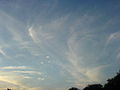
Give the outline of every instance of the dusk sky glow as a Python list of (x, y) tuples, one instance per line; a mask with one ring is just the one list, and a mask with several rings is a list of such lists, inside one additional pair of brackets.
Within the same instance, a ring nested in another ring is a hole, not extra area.
[(120, 0), (0, 0), (0, 88), (12, 88), (18, 90), (66, 90), (73, 86), (81, 88), (89, 84), (100, 83), (104, 84), (108, 78), (112, 77), (119, 71), (120, 67)]

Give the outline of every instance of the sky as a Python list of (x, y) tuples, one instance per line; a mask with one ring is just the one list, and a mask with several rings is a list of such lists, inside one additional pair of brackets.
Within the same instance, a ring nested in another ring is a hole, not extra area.
[(89, 84), (98, 83), (104, 84), (108, 78), (110, 78), (116, 75), (120, 68), (120, 7), (120, 0), (0, 0), (0, 88), (11, 88), (17, 90), (66, 90), (71, 87), (75, 87), (82, 88)]

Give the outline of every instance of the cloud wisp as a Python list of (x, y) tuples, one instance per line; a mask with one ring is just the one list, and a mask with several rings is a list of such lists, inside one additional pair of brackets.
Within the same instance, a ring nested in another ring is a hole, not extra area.
[(0, 54), (4, 55), (2, 56), (7, 56), (5, 52), (1, 49), (0, 50)]
[(10, 69), (8, 70), (12, 69), (11, 70), (17, 69), (21, 70), (19, 69), (32, 69), (30, 67), (22, 66), (7, 66), (5, 67), (0, 67), (0, 69)]

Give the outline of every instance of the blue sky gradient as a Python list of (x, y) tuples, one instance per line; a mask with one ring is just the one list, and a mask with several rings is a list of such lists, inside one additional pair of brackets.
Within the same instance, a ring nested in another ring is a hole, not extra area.
[(114, 76), (120, 68), (120, 10), (120, 0), (0, 0), (0, 84), (0, 88), (6, 88), (8, 87), (21, 90), (65, 90), (73, 86), (81, 88), (89, 84), (96, 83), (100, 83), (104, 84), (108, 78)]

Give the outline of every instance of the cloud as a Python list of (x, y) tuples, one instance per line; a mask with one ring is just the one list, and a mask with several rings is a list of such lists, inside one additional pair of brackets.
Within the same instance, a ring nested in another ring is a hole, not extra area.
[[(119, 52), (119, 47), (120, 49), (119, 45), (120, 47), (119, 41), (120, 43), (120, 32), (118, 30), (117, 32), (111, 33), (109, 34), (106, 40), (103, 50), (103, 54), (107, 54), (105, 53), (109, 54), (110, 52), (108, 51), (112, 50), (113, 55), (117, 52)], [(115, 56), (117, 57), (116, 58), (118, 59), (119, 58), (119, 54)], [(115, 48), (110, 48), (108, 47), (112, 47), (111, 46)], [(111, 56), (112, 56), (112, 55), (111, 54)]]
[[(43, 75), (43, 73), (42, 72), (32, 71), (27, 71), (27, 69), (32, 69), (34, 68), (23, 66), (8, 66), (4, 67), (0, 67), (1, 70), (12, 70), (7, 72), (17, 75), (21, 77), (21, 79), (31, 79), (32, 77), (24, 75), (22, 74), (31, 74), (35, 75), (35, 74), (39, 75)], [(6, 74), (6, 77), (9, 77), (9, 75), (7, 76)], [(42, 81), (44, 78), (41, 78)], [(3, 72), (7, 73), (4, 71), (3, 71)], [(15, 72), (15, 70), (16, 70), (16, 71)]]
[(16, 78), (16, 77), (13, 78), (13, 76), (11, 80), (11, 76), (0, 76), (0, 81), (8, 82), (9, 83), (17, 85), (22, 85), (17, 81), (13, 79)]
[[(32, 88), (27, 85), (23, 82), (23, 80), (28, 79), (32, 79), (32, 77), (24, 75), (21, 75), (13, 71), (0, 71), (0, 80), (1, 88), (0, 89), (8, 88), (8, 87), (14, 90), (43, 90), (45, 89), (38, 87), (40, 88), (34, 87), (36, 88)], [(36, 72), (27, 71), (24, 73), (33, 74), (37, 74), (42, 75), (40, 73)], [(44, 78), (39, 79), (41, 78), (38, 79), (40, 80), (44, 80)], [(19, 73), (23, 73), (25, 72), (21, 72)]]
[[(102, 74), (101, 70), (103, 70), (105, 68), (109, 67), (109, 65), (105, 64), (102, 65), (102, 64), (95, 63), (96, 61), (96, 57), (98, 57), (95, 53), (94, 58), (93, 56), (91, 57), (89, 53), (89, 50), (87, 53), (86, 47), (82, 47), (86, 45), (86, 41), (92, 42), (93, 37), (94, 39), (93, 35), (89, 34), (90, 33), (86, 34), (85, 32), (85, 34), (81, 36), (80, 32), (76, 32), (78, 33), (72, 31), (72, 33), (68, 39), (67, 44), (68, 49), (66, 53), (65, 52), (65, 57), (68, 63), (64, 64), (61, 65), (61, 66), (65, 72), (66, 72), (73, 78), (75, 79), (71, 81), (76, 85), (79, 85), (81, 87), (85, 86), (87, 84), (95, 82), (94, 83), (100, 82), (102, 81), (101, 76), (102, 78)], [(89, 56), (89, 58), (86, 57)], [(94, 64), (92, 65), (93, 62)]]
[(43, 27), (42, 26), (38, 27), (34, 28), (36, 27), (31, 26), (28, 30), (28, 33), (29, 35), (35, 43), (39, 43), (43, 42), (47, 40), (49, 40), (53, 38), (53, 34), (52, 36), (51, 32), (45, 32), (43, 31)]
[(32, 69), (30, 67), (22, 66), (8, 66), (4, 67), (0, 67), (0, 69)]
[(0, 72), (0, 81), (2, 81), (8, 83), (8, 85), (11, 84), (13, 84), (13, 86), (20, 87), (28, 87), (24, 85), (21, 81), (24, 77), (11, 72), (1, 71)]
[(48, 59), (51, 57), (47, 55), (45, 58)]
[[(30, 40), (30, 36), (31, 37), (33, 41), (37, 43), (40, 42), (41, 38), (40, 40), (37, 34), (39, 32), (35, 32), (37, 31), (32, 29), (35, 29), (31, 26), (28, 30), (27, 24), (26, 26), (20, 21), (8, 13), (0, 10), (0, 26), (5, 28), (5, 30), (3, 32), (6, 34), (5, 37), (4, 36), (0, 36), (1, 37), (0, 40), (3, 40), (2, 44), (1, 42), (0, 54), (4, 55), (4, 56), (8, 56), (9, 54), (9, 57), (7, 58), (11, 59), (9, 58), (13, 59), (14, 57), (17, 58), (22, 56), (26, 56), (27, 55), (19, 53), (22, 52), (25, 50), (24, 54), (25, 52), (26, 54), (26, 51), (28, 51), (27, 53), (30, 53), (35, 56), (39, 56), (40, 55), (39, 48), (40, 47), (36, 47), (36, 45)], [(12, 51), (14, 52), (15, 50), (16, 54), (15, 52), (14, 55), (11, 53), (12, 52), (8, 50), (11, 49), (16, 49)], [(6, 51), (5, 53), (4, 49), (9, 53), (6, 55)], [(4, 38), (8, 38), (9, 39), (6, 39)], [(29, 31), (29, 35), (28, 33)], [(7, 41), (8, 40), (10, 41)]]
[(38, 26), (37, 24), (36, 26), (36, 22), (34, 25), (29, 25), (28, 32), (28, 34), (35, 43), (38, 43), (41, 44), (39, 43), (43, 44), (54, 41), (55, 40), (56, 40), (61, 32), (64, 33), (61, 31), (64, 31), (65, 25), (67, 22), (69, 15), (64, 15), (66, 16), (62, 16), (58, 18), (55, 18), (54, 20), (54, 18), (47, 23), (42, 23), (42, 24)]
[[(24, 75), (21, 75), (15, 72), (11, 71), (0, 71), (0, 80), (1, 88), (8, 88), (8, 87), (14, 90), (43, 90), (45, 89), (38, 87), (40, 88), (31, 88), (23, 82), (23, 80), (28, 79), (32, 79), (32, 77)], [(27, 71), (24, 73), (33, 74), (37, 74), (41, 75), (41, 74), (37, 72), (33, 72)], [(40, 78), (37, 80), (44, 80), (44, 78)], [(21, 72), (19, 73), (23, 73), (25, 72)]]
[[(30, 43), (33, 43), (34, 42), (34, 45), (33, 46), (29, 48), (29, 50), (33, 56), (40, 56), (40, 55), (42, 51), (45, 52), (50, 52), (49, 49), (51, 49), (51, 51), (56, 52), (57, 52), (58, 46), (59, 41), (61, 37), (60, 35), (64, 32), (65, 25), (64, 25), (66, 22), (68, 18), (68, 16), (61, 16), (63, 17), (53, 19), (47, 23), (43, 23), (40, 25), (38, 26), (35, 22), (34, 25), (27, 25), (29, 26), (27, 30), (29, 38), (33, 41), (33, 42)], [(55, 48), (57, 49), (53, 49), (54, 48)], [(48, 59), (48, 56), (47, 57)]]
[(42, 81), (46, 79), (44, 78), (40, 78), (42, 77), (38, 78), (38, 80), (42, 80)]
[(4, 55), (2, 56), (7, 56), (5, 52), (1, 49), (0, 50), (0, 54)]
[(106, 45), (106, 46), (111, 42), (115, 40), (120, 39), (120, 32), (115, 32), (111, 34), (110, 34), (107, 40)]
[[(75, 83), (73, 84), (78, 85), (82, 87), (87, 84), (93, 83), (104, 82), (103, 78), (103, 74), (104, 74), (103, 70), (111, 66), (112, 65), (108, 65), (107, 60), (102, 61), (103, 58), (106, 58), (104, 50), (104, 48), (103, 48), (106, 42), (106, 44), (105, 49), (111, 42), (115, 41), (120, 40), (120, 32), (116, 32), (109, 35), (106, 41), (105, 40), (105, 39), (108, 34), (108, 31), (105, 36), (100, 34), (104, 32), (97, 33), (96, 34), (96, 30), (99, 32), (99, 30), (104, 29), (104, 27), (100, 25), (97, 26), (97, 27), (93, 25), (93, 22), (97, 22), (98, 18), (99, 20), (101, 16), (100, 17), (98, 16), (94, 18), (91, 16), (86, 15), (81, 18), (81, 17), (74, 21), (74, 25), (71, 25), (70, 27), (70, 31), (69, 36), (67, 42), (67, 48), (68, 48), (65, 54), (65, 57), (68, 63), (64, 63), (60, 64), (64, 71), (71, 76), (72, 76), (72, 79), (68, 81)], [(110, 23), (104, 26), (106, 27), (107, 28), (112, 24)], [(100, 52), (102, 52), (103, 50), (104, 54)], [(118, 54), (117, 59), (119, 56)], [(108, 50), (107, 53), (109, 52)], [(117, 44), (118, 46), (118, 43)]]
[(31, 79), (33, 77), (25, 76), (23, 77), (26, 79)]
[(35, 74), (42, 75), (42, 73), (41, 72), (33, 71), (11, 71), (17, 73), (30, 74)]
[(21, 22), (17, 20), (13, 17), (7, 13), (0, 10), (1, 16), (0, 14), (0, 18), (1, 22), (0, 21), (1, 26), (6, 28), (6, 31), (10, 31), (8, 32), (13, 36), (8, 38), (11, 38), (16, 41), (21, 42), (23, 41), (23, 39), (21, 35), (21, 32), (18, 30), (20, 30), (22, 26), (24, 26)]
[(0, 49), (0, 54), (4, 56), (5, 58), (10, 59), (10, 56), (7, 55), (5, 51), (1, 48)]
[(28, 30), (29, 35), (35, 43), (39, 43), (40, 41), (40, 39), (39, 39), (36, 31), (34, 31), (36, 30), (32, 28), (34, 27), (30, 27)]

